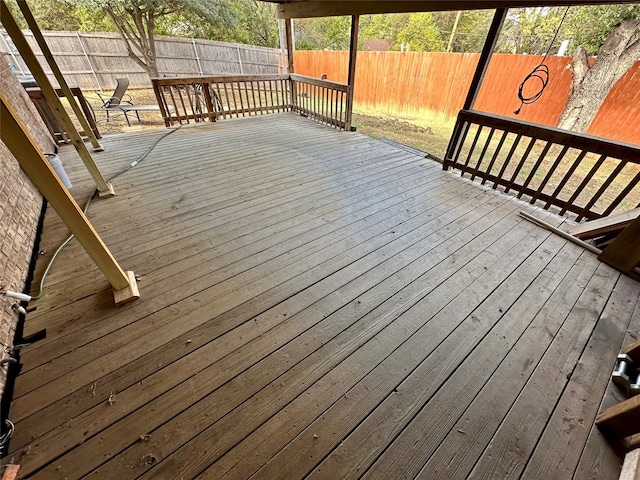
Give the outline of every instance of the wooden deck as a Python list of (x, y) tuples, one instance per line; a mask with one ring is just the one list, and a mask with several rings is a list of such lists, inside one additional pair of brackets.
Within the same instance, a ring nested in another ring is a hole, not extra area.
[[(638, 333), (640, 284), (621, 275), (579, 247), (520, 218), (523, 209), (559, 226), (563, 219), (444, 171), (438, 163), (356, 133), (340, 132), (290, 113), (187, 126), (162, 139), (146, 159), (113, 181), (118, 196), (93, 202), (89, 216), (118, 260), (138, 275), (142, 300), (116, 309), (109, 286), (75, 240), (60, 254), (48, 279), (45, 297), (30, 304), (38, 309), (26, 316), (25, 335), (47, 328), (47, 338), (23, 349), (9, 417), (17, 424), (8, 457), (21, 464), (21, 475), (38, 478), (171, 479), (341, 479), (462, 478), (593, 479), (618, 478), (620, 460), (592, 424), (601, 404), (615, 402), (616, 391), (605, 393), (617, 351)], [(94, 156), (108, 177), (140, 157), (167, 129), (104, 138), (105, 152)], [(53, 211), (48, 211), (36, 280), (66, 232)], [(91, 188), (73, 150), (62, 151), (77, 197), (84, 199)]]

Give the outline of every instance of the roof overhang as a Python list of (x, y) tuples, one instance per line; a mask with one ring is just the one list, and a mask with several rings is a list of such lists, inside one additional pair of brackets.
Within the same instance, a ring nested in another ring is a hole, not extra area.
[(466, 0), (260, 0), (277, 4), (278, 18), (304, 18), (349, 15), (356, 15), (390, 13), (399, 13), (433, 11), (449, 11), (528, 7), (581, 5), (633, 3), (638, 1), (568, 0), (484, 0), (480, 1)]

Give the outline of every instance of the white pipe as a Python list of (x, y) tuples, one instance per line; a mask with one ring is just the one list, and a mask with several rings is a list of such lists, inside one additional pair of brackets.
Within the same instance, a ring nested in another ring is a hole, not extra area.
[(25, 294), (7, 290), (2, 293), (8, 297), (14, 298), (21, 301), (29, 301), (33, 298), (32, 297), (26, 294)]
[(0, 35), (2, 38), (5, 45), (15, 64), (19, 69), (22, 75), (26, 74), (25, 73), (13, 52), (12, 48), (10, 46), (6, 40), (5, 35), (6, 31), (3, 31)]
[(199, 73), (202, 77), (203, 73), (204, 75), (200, 59), (197, 48), (196, 40), (193, 38), (192, 37), (192, 42), (198, 67), (199, 71)]
[(81, 37), (78, 32), (76, 32), (76, 36), (78, 40), (85, 57), (88, 63), (92, 73), (100, 91), (102, 91), (103, 90), (96, 73), (91, 62), (86, 50), (84, 47)]

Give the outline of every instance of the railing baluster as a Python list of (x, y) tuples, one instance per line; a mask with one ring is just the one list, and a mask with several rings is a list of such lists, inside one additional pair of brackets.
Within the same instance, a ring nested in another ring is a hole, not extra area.
[(639, 170), (631, 182), (629, 182), (616, 198), (603, 213), (603, 216), (607, 216), (611, 214), (615, 209), (640, 182), (640, 171)]
[(527, 188), (537, 172), (537, 171), (548, 153), (552, 145), (551, 141), (547, 141), (545, 146), (543, 150), (538, 158), (525, 182), (522, 186), (519, 193), (518, 192), (517, 198), (521, 198), (524, 192)]
[[(246, 115), (245, 106), (242, 93), (242, 89), (241, 84), (240, 86), (241, 81), (237, 81), (236, 83), (237, 87), (240, 104), (242, 115), (244, 118)], [(246, 82), (245, 84), (245, 91), (246, 89)], [(248, 102), (248, 97), (247, 100)]]
[(481, 184), (484, 185), (486, 182), (489, 176), (497, 158), (507, 137), (508, 133), (507, 131), (503, 131), (497, 147), (495, 151), (487, 168), (486, 174), (483, 175)]
[(482, 161), (485, 155), (490, 144), (495, 131), (495, 128), (491, 127), (489, 134), (485, 142), (485, 144), (482, 150), (475, 168), (472, 174), (471, 179), (472, 181), (475, 180), (476, 175), (479, 170)]
[(511, 188), (513, 187), (518, 176), (527, 159), (537, 140), (535, 137), (532, 137), (530, 142), (525, 151), (521, 159), (505, 189), (505, 193), (508, 193)]
[(183, 84), (177, 90), (178, 97), (182, 106), (184, 113), (184, 117), (186, 121), (187, 125), (188, 124), (190, 123), (189, 118), (187, 111), (186, 104), (185, 106), (183, 95), (183, 88), (186, 86)]
[[(464, 165), (465, 168), (468, 167), (470, 160), (471, 159), (476, 146), (480, 136), (484, 127), (482, 125), (478, 125), (478, 128), (475, 136), (470, 148), (465, 162)], [(463, 176), (465, 171), (465, 169), (461, 169), (461, 176)]]
[[(224, 80), (222, 80), (222, 85), (224, 88), (224, 95), (227, 100), (227, 108), (225, 109), (225, 113), (224, 118), (227, 118), (227, 113), (229, 114), (229, 118), (233, 118), (233, 116), (231, 108), (231, 100), (229, 97), (229, 90), (227, 87), (227, 82)], [(234, 98), (234, 102), (235, 104), (235, 100)]]
[(578, 214), (576, 221), (579, 222), (585, 217), (587, 213), (591, 212), (591, 209), (609, 187), (614, 180), (621, 172), (628, 163), (625, 161), (620, 161), (612, 173), (608, 177), (607, 179), (593, 196), (589, 202), (585, 206)]
[(558, 197), (559, 194), (563, 189), (566, 184), (580, 164), (588, 152), (586, 150), (582, 150), (572, 165), (566, 173), (560, 183), (556, 188), (556, 190), (552, 193), (551, 198), (543, 208), (548, 209)]
[(269, 95), (271, 98), (271, 113), (275, 113), (275, 108), (276, 104), (273, 101), (273, 83), (270, 79), (269, 81)]
[[(190, 108), (195, 122), (197, 123), (199, 120), (197, 116), (196, 108), (194, 106), (194, 101), (197, 94), (196, 85), (195, 84), (191, 85), (185, 85), (185, 92), (188, 102)], [(192, 97), (192, 93), (193, 91), (193, 99)], [(187, 118), (189, 115), (187, 112)]]
[(532, 205), (536, 202), (554, 173), (557, 168), (568, 151), (570, 147), (564, 146), (562, 150), (547, 173), (530, 202)]
[(212, 100), (212, 96), (211, 94), (212, 88), (211, 84), (208, 82), (202, 84), (202, 89), (206, 107), (208, 117), (211, 122), (215, 121), (216, 119), (214, 103)]
[(518, 134), (502, 166), (494, 184), (492, 188), (495, 190), (499, 184), (499, 180), (502, 179), (505, 172), (522, 138), (522, 134)]
[[(580, 185), (574, 192), (570, 199), (567, 202), (568, 205), (573, 205), (578, 196), (582, 193), (584, 189), (601, 166), (603, 164), (607, 157), (606, 155), (601, 155), (585, 178)], [(566, 206), (561, 210), (560, 215), (564, 215), (569, 208)]]

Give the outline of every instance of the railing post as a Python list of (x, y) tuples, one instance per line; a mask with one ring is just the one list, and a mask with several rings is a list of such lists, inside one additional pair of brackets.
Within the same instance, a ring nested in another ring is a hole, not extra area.
[(349, 89), (347, 93), (346, 107), (345, 130), (350, 132), (352, 128), (352, 118), (354, 98), (354, 91), (356, 68), (359, 27), (359, 16), (353, 14), (351, 24), (351, 36), (349, 61), (348, 82)]
[[(287, 73), (290, 75), (295, 73), (294, 62), (294, 51), (293, 28), (292, 18), (284, 19), (286, 48), (287, 52)], [(296, 84), (294, 80), (289, 77), (289, 84), (291, 104), (291, 111), (297, 111), (297, 99)]]
[(68, 191), (63, 185), (28, 133), (17, 115), (8, 103), (4, 93), (0, 92), (0, 117), (2, 124), (0, 131), (0, 138), (19, 163), (21, 167), (58, 214), (111, 284), (114, 290), (114, 296), (116, 304), (122, 303), (139, 298), (139, 294), (134, 273), (124, 272), (82, 211)]

